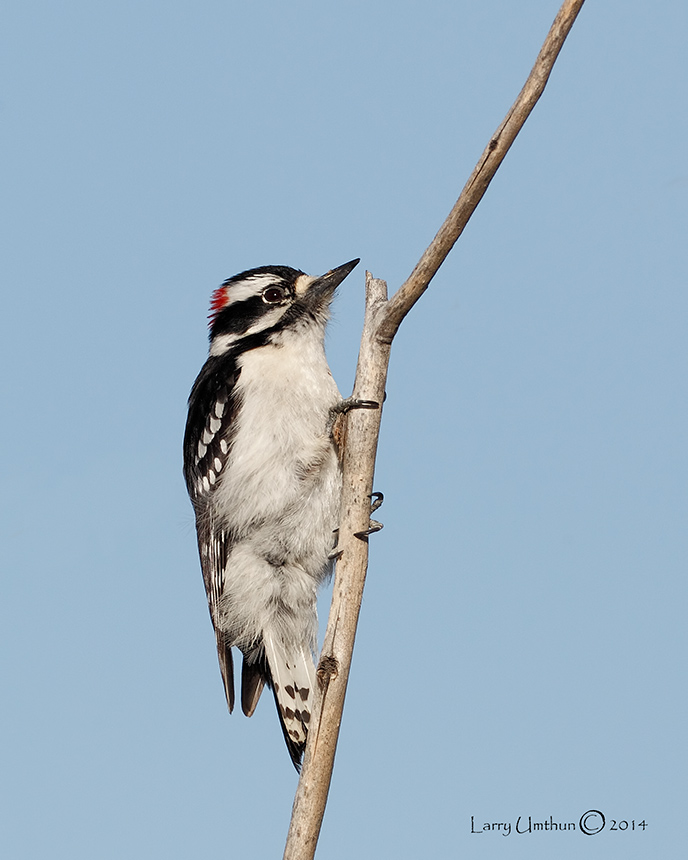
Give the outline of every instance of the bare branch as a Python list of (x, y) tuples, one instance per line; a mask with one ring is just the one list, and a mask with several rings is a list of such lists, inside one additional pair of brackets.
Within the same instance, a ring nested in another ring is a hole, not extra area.
[(347, 417), (344, 449), (342, 505), (338, 548), (342, 552), (337, 567), (327, 631), (317, 671), (318, 683), (301, 776), (294, 803), (284, 860), (313, 860), (329, 790), (367, 568), (369, 540), (362, 536), (369, 527), (370, 504), (381, 415), (392, 339), (404, 317), (422, 294), (463, 230), (515, 138), (543, 91), (559, 52), (584, 0), (565, 0), (555, 20), (521, 93), (490, 141), (447, 219), (407, 280), (388, 302), (386, 283), (366, 273), (366, 312), (353, 395), (357, 399), (377, 401), (381, 409), (355, 409)]
[(284, 855), (285, 860), (313, 858), (324, 812), (332, 772), (356, 630), (367, 569), (368, 541), (356, 536), (368, 530), (374, 468), (390, 350), (390, 345), (381, 343), (376, 336), (379, 314), (387, 302), (387, 284), (366, 273), (366, 310), (353, 397), (380, 403), (379, 410), (355, 409), (348, 415), (344, 450), (342, 503), (338, 547), (342, 553), (337, 566), (329, 620), (317, 673), (319, 688), (311, 721), (301, 777), (295, 798), (291, 824)]
[(403, 318), (427, 288), (431, 280), (455, 243), (478, 205), (509, 149), (544, 90), (555, 62), (566, 38), (585, 0), (564, 0), (525, 84), (503, 121), (494, 133), (450, 213), (409, 277), (389, 301), (378, 336), (390, 343)]

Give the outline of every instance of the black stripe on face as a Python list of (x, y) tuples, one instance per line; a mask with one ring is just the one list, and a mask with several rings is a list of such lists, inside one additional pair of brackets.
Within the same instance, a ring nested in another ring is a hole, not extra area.
[[(211, 303), (210, 334), (211, 342), (217, 335), (231, 335), (240, 336), (258, 323), (262, 316), (268, 314), (272, 309), (283, 307), (285, 312), (295, 298), (294, 287), (297, 280), (303, 273), (290, 267), (263, 267), (245, 272), (228, 279), (215, 294)], [(271, 300), (270, 290), (284, 292), (284, 301)], [(271, 326), (279, 320), (279, 315), (270, 314)], [(223, 307), (223, 300), (228, 302)]]
[(243, 334), (272, 308), (263, 301), (261, 294), (242, 301), (232, 303), (219, 312), (213, 321), (210, 332), (211, 340), (220, 334)]

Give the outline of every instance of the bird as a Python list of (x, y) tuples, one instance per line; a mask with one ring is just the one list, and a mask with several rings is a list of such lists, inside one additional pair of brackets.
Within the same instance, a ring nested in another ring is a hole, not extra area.
[(265, 266), (248, 270), (227, 279), (212, 295), (209, 320), (209, 354), (190, 392), (183, 447), (184, 477), (194, 511), (201, 566), (228, 710), (231, 714), (235, 703), (233, 648), (242, 654), (240, 701), (244, 715), (253, 715), (265, 685), (272, 690), (286, 744), (294, 766), (300, 770), (314, 699), (316, 676), (314, 660), (317, 632), (316, 596), (319, 587), (333, 571), (340, 504), (341, 466), (336, 435), (337, 416), (355, 406), (371, 406), (368, 401), (343, 400), (330, 371), (324, 349), (325, 331), (335, 290), (359, 262), (357, 258), (316, 278), (289, 266)]

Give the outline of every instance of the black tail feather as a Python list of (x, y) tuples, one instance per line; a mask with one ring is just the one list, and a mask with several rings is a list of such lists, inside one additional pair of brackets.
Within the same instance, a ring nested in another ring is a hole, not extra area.
[(241, 700), (243, 713), (248, 717), (252, 716), (258, 703), (265, 684), (268, 679), (265, 669), (260, 663), (255, 663), (249, 664), (245, 657), (242, 666)]
[(218, 657), (229, 713), (231, 714), (233, 710), (235, 698), (233, 667), (233, 661), (231, 647), (226, 645), (224, 637), (222, 633), (216, 631), (216, 640)]

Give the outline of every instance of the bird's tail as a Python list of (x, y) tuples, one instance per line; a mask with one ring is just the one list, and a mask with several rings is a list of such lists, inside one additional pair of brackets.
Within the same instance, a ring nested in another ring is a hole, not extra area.
[(300, 770), (309, 724), (311, 718), (315, 687), (315, 666), (309, 649), (305, 645), (288, 651), (281, 642), (269, 633), (264, 633), (263, 642), (271, 677), (271, 684), (286, 743), (292, 760), (297, 770)]

